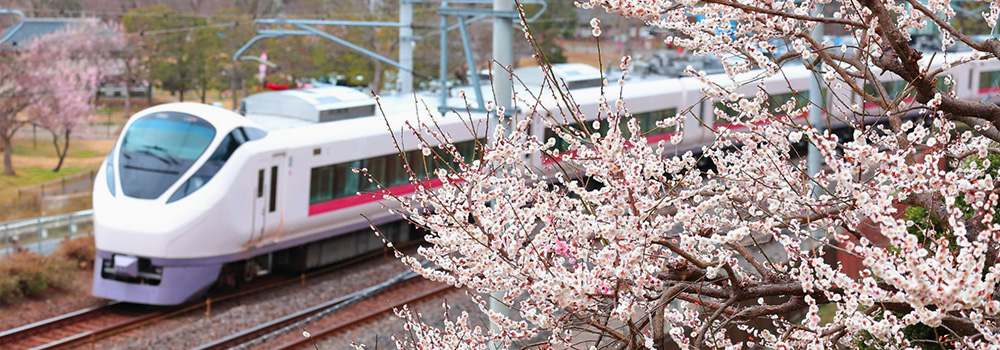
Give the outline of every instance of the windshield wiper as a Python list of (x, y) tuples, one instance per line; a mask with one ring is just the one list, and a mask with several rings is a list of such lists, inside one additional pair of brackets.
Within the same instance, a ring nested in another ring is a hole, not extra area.
[[(144, 145), (142, 148), (146, 154), (152, 155), (157, 158), (163, 160), (169, 164), (175, 164), (173, 165), (181, 164), (179, 160), (171, 155), (169, 151), (164, 148), (160, 146), (154, 145)], [(162, 158), (154, 155), (151, 153), (153, 152), (145, 151), (149, 149), (155, 150), (162, 153), (166, 158)]]
[(159, 160), (164, 163), (169, 165), (173, 164), (170, 160), (145, 149), (140, 150), (136, 151), (136, 153), (144, 154), (150, 156)]
[(175, 175), (178, 175), (178, 172), (176, 171), (157, 169), (149, 168), (134, 166), (126, 164), (124, 167), (125, 169), (129, 169), (146, 171), (160, 173)]

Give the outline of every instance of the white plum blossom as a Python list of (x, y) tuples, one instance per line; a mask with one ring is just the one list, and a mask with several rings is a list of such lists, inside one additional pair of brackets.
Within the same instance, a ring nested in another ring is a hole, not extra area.
[[(589, 0), (576, 5), (639, 20), (670, 33), (667, 42), (694, 53), (719, 58), (727, 74), (709, 75), (690, 66), (684, 71), (708, 105), (727, 106), (701, 112), (694, 106), (681, 106), (676, 115), (655, 122), (655, 128), (677, 127), (673, 134), (655, 141), (619, 92), (630, 88), (623, 75), (619, 86), (603, 86), (596, 111), (581, 110), (575, 96), (545, 90), (556, 98), (531, 101), (522, 95), (514, 115), (499, 114), (504, 123), (494, 126), (490, 142), (476, 144), (481, 158), (465, 163), (455, 146), (428, 147), (449, 140), (430, 124), (410, 125), (424, 155), (457, 163), (426, 178), (410, 174), (416, 193), (390, 199), (402, 217), (430, 232), (414, 257), (397, 252), (397, 258), (423, 277), (465, 289), (493, 329), (483, 328), (470, 314), (449, 315), (441, 328), (429, 326), (407, 307), (396, 311), (410, 333), (393, 341), (399, 349), (486, 349), (527, 343), (566, 348), (602, 339), (594, 348), (658, 348), (671, 341), (684, 349), (796, 349), (851, 348), (863, 344), (892, 349), (914, 349), (926, 342), (943, 341), (956, 348), (1000, 349), (999, 226), (994, 219), (1000, 198), (989, 157), (1000, 152), (999, 113), (993, 104), (959, 100), (953, 86), (970, 83), (951, 71), (977, 61), (998, 59), (998, 42), (978, 43), (947, 26), (955, 15), (951, 1), (931, 0), (927, 2), (876, 0), (841, 4), (824, 1), (707, 1)], [(978, 52), (957, 58), (951, 53), (924, 55), (909, 46), (910, 31), (936, 22), (946, 25), (943, 46), (969, 42)], [(809, 101), (805, 91), (775, 84), (791, 60), (801, 60), (819, 73), (829, 101)], [(818, 22), (843, 28), (856, 40), (850, 44), (825, 43), (809, 35)], [(814, 175), (795, 146), (803, 143), (815, 148), (824, 164)], [(696, 149), (682, 149), (693, 125), (710, 130)], [(909, 331), (918, 326), (938, 331), (940, 339), (910, 339)], [(883, 88), (881, 79), (905, 82), (903, 90), (872, 93), (867, 87)], [(511, 308), (509, 316), (488, 309), (486, 297), (494, 297)], [(811, 106), (822, 108), (823, 129), (807, 124)], [(983, 15), (991, 27), (1000, 14), (1000, 2), (991, 2)], [(813, 9), (825, 6), (835, 14), (815, 17)], [(544, 139), (532, 133), (533, 126), (551, 131)], [(594, 36), (601, 36), (599, 19), (590, 20)], [(631, 58), (622, 58), (620, 69), (628, 69)]]

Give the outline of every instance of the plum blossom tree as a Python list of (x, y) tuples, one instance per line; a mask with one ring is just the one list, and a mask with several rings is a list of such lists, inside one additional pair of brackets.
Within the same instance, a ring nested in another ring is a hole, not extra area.
[[(957, 348), (1000, 348), (1000, 279), (997, 175), (990, 161), (1000, 139), (1000, 106), (959, 96), (957, 68), (1000, 59), (1000, 39), (976, 41), (949, 24), (955, 14), (950, 1), (889, 0), (829, 1), (633, 0), (596, 0), (576, 3), (644, 21), (673, 33), (666, 41), (692, 52), (719, 58), (726, 70), (724, 82), (689, 68), (687, 74), (700, 80), (703, 96), (723, 104), (711, 115), (696, 115), (692, 107), (657, 123), (656, 128), (683, 126), (686, 119), (730, 119), (732, 127), (712, 128), (715, 138), (697, 154), (671, 152), (688, 130), (680, 129), (670, 140), (649, 144), (625, 101), (614, 98), (621, 87), (605, 86), (597, 112), (581, 110), (538, 55), (548, 79), (542, 86), (517, 91), (518, 113), (497, 109), (502, 120), (475, 160), (441, 167), (430, 176), (444, 184), (439, 188), (427, 187), (419, 173), (411, 174), (418, 191), (406, 198), (388, 196), (403, 217), (431, 232), (417, 254), (437, 267), (424, 267), (415, 256), (396, 255), (424, 277), (466, 289), (496, 329), (480, 329), (465, 312), (439, 328), (427, 325), (410, 309), (397, 310), (408, 332), (394, 340), (399, 349), (485, 349), (497, 346), (636, 349), (675, 346), (685, 349), (760, 348), (917, 348), (930, 345)], [(791, 61), (799, 61), (822, 77), (828, 100), (801, 103), (802, 95), (774, 104), (763, 78), (781, 75)], [(462, 159), (448, 136), (429, 123), (410, 126), (428, 157), (443, 164)], [(962, 41), (973, 53), (923, 53), (909, 43), (910, 29), (939, 26), (944, 49)], [(807, 114), (810, 104), (822, 106), (826, 125), (844, 124), (851, 131), (844, 138), (795, 120)], [(827, 166), (817, 174), (810, 174), (792, 146), (802, 140), (816, 146)], [(853, 42), (838, 45), (809, 35), (818, 23), (845, 28)], [(540, 139), (527, 132), (533, 123), (543, 123), (568, 143), (570, 152), (559, 152), (554, 139)], [(485, 297), (499, 291), (511, 315), (488, 310)], [(861, 261), (858, 276), (852, 275), (829, 251)], [(935, 225), (926, 225), (904, 216), (901, 208), (920, 208)], [(991, 2), (982, 17), (991, 28), (1000, 16), (1000, 2)], [(541, 169), (528, 160), (533, 155), (558, 160)], [(905, 86), (891, 94), (882, 80), (901, 80)], [(716, 165), (708, 171), (695, 166), (702, 157)], [(622, 58), (623, 81), (631, 62)], [(560, 125), (585, 121), (578, 130)], [(601, 36), (599, 22), (593, 21), (594, 36)], [(831, 311), (828, 318), (819, 317), (824, 305)], [(928, 328), (932, 337), (913, 336)], [(542, 100), (537, 91), (556, 97)], [(524, 37), (533, 42), (529, 26)]]
[(40, 36), (31, 42), (26, 50), (25, 57), (35, 63), (30, 74), (34, 76), (37, 97), (27, 109), (28, 113), (34, 116), (33, 122), (49, 131), (52, 135), (55, 149), (59, 160), (53, 171), (59, 171), (68, 152), (72, 130), (89, 121), (93, 113), (95, 96), (101, 80), (111, 71), (115, 70), (122, 61), (115, 59), (124, 46), (124, 37), (116, 26), (95, 24), (68, 28)]
[(36, 117), (32, 120), (38, 125), (49, 131), (52, 135), (53, 146), (59, 159), (52, 171), (56, 173), (60, 170), (68, 151), (72, 131), (81, 125), (90, 121), (93, 111), (92, 99), (96, 91), (97, 79), (98, 75), (94, 69), (87, 69), (80, 71), (76, 71), (71, 75), (66, 75), (65, 72), (53, 73), (52, 77), (68, 78), (46, 88), (46, 96), (41, 97), (37, 102), (28, 108), (28, 112)]
[(32, 74), (34, 63), (30, 54), (6, 49), (0, 49), (0, 90), (0, 148), (3, 152), (3, 175), (14, 175), (12, 159), (12, 140), (14, 135), (20, 127), (27, 124), (27, 120), (22, 117), (21, 113), (33, 103), (40, 95), (37, 89), (36, 75)]

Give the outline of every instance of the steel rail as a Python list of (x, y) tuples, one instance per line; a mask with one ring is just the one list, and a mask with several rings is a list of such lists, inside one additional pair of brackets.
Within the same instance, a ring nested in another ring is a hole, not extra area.
[(310, 332), (310, 337), (303, 337), (295, 341), (277, 346), (273, 349), (281, 350), (300, 349), (308, 346), (317, 340), (325, 338), (351, 327), (364, 323), (386, 314), (391, 313), (394, 309), (442, 294), (451, 291), (456, 290), (451, 285), (443, 284), (439, 284), (433, 288), (410, 296), (403, 300), (377, 308), (368, 310), (361, 316), (345, 320), (339, 320), (333, 325), (315, 332)]
[[(175, 307), (138, 314), (134, 317), (125, 316), (123, 320), (96, 327), (86, 327), (88, 320), (97, 320), (106, 314), (111, 318), (122, 318), (121, 314), (112, 309), (132, 307), (136, 305), (116, 302), (111, 302), (107, 305), (79, 310), (16, 328), (0, 333), (0, 348), (7, 349), (13, 344), (21, 344), (23, 340), (31, 345), (30, 350), (41, 350), (73, 348), (89, 343), (94, 344), (99, 340), (127, 331), (155, 323), (197, 310), (210, 308), (211, 304), (265, 291), (297, 283), (346, 268), (385, 254), (382, 249), (367, 253), (301, 275), (261, 280), (244, 288)], [(69, 336), (50, 339), (38, 335), (48, 333), (49, 337), (65, 329), (84, 329)], [(403, 247), (419, 244), (421, 239), (407, 244)], [(30, 341), (31, 337), (37, 337), (39, 341)], [(18, 346), (15, 348), (25, 348), (25, 346)]]

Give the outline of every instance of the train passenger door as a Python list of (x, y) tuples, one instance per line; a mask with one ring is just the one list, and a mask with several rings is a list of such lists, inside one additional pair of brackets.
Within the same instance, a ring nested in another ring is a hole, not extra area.
[(285, 157), (284, 152), (273, 156), (257, 170), (255, 182), (256, 186), (255, 191), (253, 221), (253, 229), (250, 239), (252, 241), (259, 241), (264, 238), (277, 236), (283, 230), (283, 212), (282, 208), (283, 198), (282, 184), (286, 182), (285, 176), (287, 172), (285, 166)]

